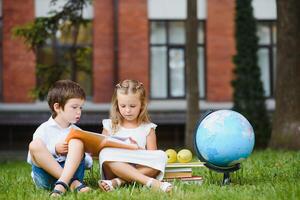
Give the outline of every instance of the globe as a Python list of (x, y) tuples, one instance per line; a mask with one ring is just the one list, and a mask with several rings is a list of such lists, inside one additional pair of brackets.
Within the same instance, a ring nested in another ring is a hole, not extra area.
[(207, 163), (217, 167), (229, 167), (237, 164), (248, 158), (252, 151), (253, 150), (255, 138), (253, 129), (251, 125), (245, 117), (239, 113), (231, 110), (217, 110), (219, 111), (212, 112), (206, 116), (201, 120), (196, 128), (195, 136), (195, 140), (194, 142), (197, 154)]

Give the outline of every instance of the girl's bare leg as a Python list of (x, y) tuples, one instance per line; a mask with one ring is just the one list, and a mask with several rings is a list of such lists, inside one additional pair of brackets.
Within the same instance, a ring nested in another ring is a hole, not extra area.
[[(131, 165), (127, 163), (117, 162), (107, 162), (107, 164), (115, 175), (128, 182), (135, 181), (136, 181), (144, 185), (146, 185), (148, 181), (152, 179), (151, 177), (145, 175), (138, 170), (138, 169)], [(161, 186), (162, 182), (159, 181), (153, 178), (152, 187), (157, 188), (158, 188)]]
[[(126, 181), (116, 176), (111, 170), (107, 164), (107, 162), (104, 162), (103, 166), (103, 170), (105, 174), (107, 179), (112, 181), (112, 186), (114, 187), (118, 186), (118, 183), (116, 179), (119, 179), (119, 184), (123, 185), (124, 183), (125, 185)], [(136, 165), (135, 168), (141, 173), (145, 175), (153, 178), (156, 177), (159, 172), (158, 170), (148, 167), (140, 165)], [(105, 190), (107, 191), (109, 190), (109, 186), (104, 182), (100, 182), (100, 183)]]
[(159, 174), (159, 170), (154, 169), (146, 166), (140, 165), (138, 165), (136, 166), (137, 170), (138, 170), (143, 174), (150, 177), (154, 178)]

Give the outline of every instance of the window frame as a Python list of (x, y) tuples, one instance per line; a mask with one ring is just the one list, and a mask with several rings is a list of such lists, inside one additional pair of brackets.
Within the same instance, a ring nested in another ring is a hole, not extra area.
[[(149, 58), (150, 56), (149, 63), (149, 75), (150, 85), (149, 98), (152, 100), (167, 100), (186, 99), (187, 84), (186, 83), (186, 62), (185, 62), (184, 66), (184, 95), (179, 97), (171, 96), (171, 85), (170, 68), (169, 62), (170, 60), (169, 53), (170, 49), (183, 49), (184, 53), (184, 62), (185, 60), (186, 61), (186, 38), (184, 44), (171, 44), (169, 40), (169, 30), (170, 32), (169, 24), (172, 22), (184, 22), (184, 27), (186, 32), (186, 20), (180, 19), (150, 19), (149, 22)], [(166, 86), (167, 88), (166, 97), (154, 97), (151, 95), (152, 91), (151, 84), (151, 77), (153, 76), (151, 68), (151, 62), (152, 58), (151, 49), (153, 47), (165, 47), (166, 49), (166, 61), (167, 67), (166, 71), (167, 75), (166, 76), (167, 82)], [(199, 94), (199, 99), (206, 99), (207, 93), (206, 95), (207, 87), (207, 82), (206, 71), (207, 73), (206, 64), (206, 21), (204, 20), (198, 20), (198, 25), (199, 27), (202, 22), (204, 36), (203, 34), (203, 42), (197, 41), (197, 49), (202, 48), (204, 52), (203, 51), (203, 56), (204, 60), (203, 62), (203, 66), (204, 76), (203, 74), (204, 89), (203, 96), (200, 96), (200, 91)], [(153, 44), (151, 41), (151, 26), (152, 22), (163, 22), (165, 23), (166, 39), (165, 43)], [(198, 77), (198, 81), (200, 81), (200, 77)], [(198, 64), (197, 68), (199, 66), (199, 62)], [(199, 30), (197, 27), (197, 31)], [(198, 38), (198, 33), (197, 36)]]
[(268, 53), (268, 58), (269, 64), (268, 68), (269, 78), (270, 76), (269, 86), (270, 94), (265, 96), (268, 99), (272, 99), (275, 97), (275, 93), (276, 67), (274, 61), (276, 58), (274, 54), (274, 49), (277, 50), (277, 41), (274, 41), (274, 33), (273, 31), (275, 27), (276, 29), (276, 20), (257, 20), (256, 24), (258, 25), (261, 24), (267, 25), (267, 26), (269, 30), (270, 43), (268, 44), (259, 44), (259, 40), (258, 43), (258, 47), (257, 52), (262, 49), (267, 49)]

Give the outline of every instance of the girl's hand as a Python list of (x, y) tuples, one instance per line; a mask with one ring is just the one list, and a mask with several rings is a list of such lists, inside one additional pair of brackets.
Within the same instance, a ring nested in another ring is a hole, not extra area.
[(131, 144), (136, 144), (137, 145), (136, 139), (135, 141), (133, 138), (129, 137), (129, 140)]
[(58, 142), (55, 146), (56, 153), (59, 155), (66, 155), (68, 152), (68, 143), (66, 142), (60, 142), (59, 144)]
[(138, 150), (145, 150), (145, 148), (141, 147), (138, 146)]
[(145, 150), (145, 148), (138, 146), (137, 142), (135, 141), (137, 140), (135, 140), (130, 137), (129, 138), (131, 144), (135, 144), (137, 146), (137, 150)]

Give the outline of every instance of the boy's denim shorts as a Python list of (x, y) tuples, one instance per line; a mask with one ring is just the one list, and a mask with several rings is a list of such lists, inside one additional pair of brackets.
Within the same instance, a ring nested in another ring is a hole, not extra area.
[[(32, 164), (32, 170), (31, 175), (34, 182), (37, 187), (49, 190), (52, 190), (54, 187), (57, 180), (57, 179), (48, 173), (43, 169)], [(78, 179), (81, 183), (82, 182), (84, 177), (85, 165), (84, 158), (83, 158), (76, 171), (73, 177), (74, 179)], [(64, 167), (65, 161), (61, 161), (63, 162), (57, 162), (62, 166), (60, 167)]]

